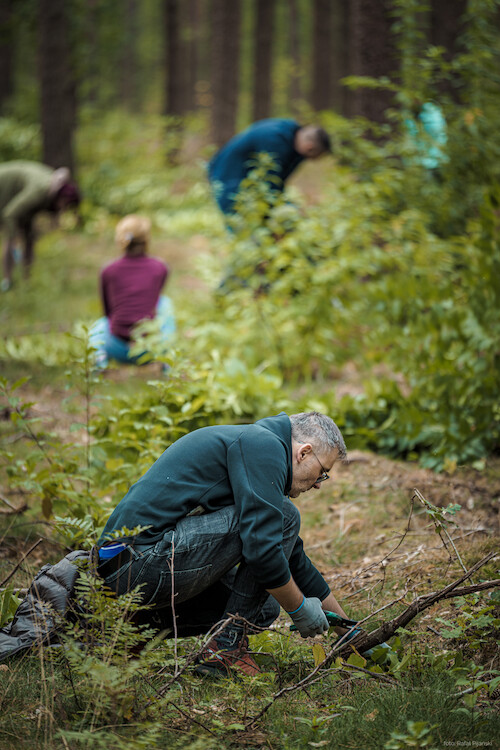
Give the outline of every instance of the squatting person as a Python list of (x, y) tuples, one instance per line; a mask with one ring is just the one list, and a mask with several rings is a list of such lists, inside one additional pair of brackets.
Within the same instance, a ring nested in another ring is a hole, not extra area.
[[(100, 563), (98, 570), (108, 586), (119, 595), (140, 586), (143, 604), (152, 605), (151, 618), (161, 627), (171, 627), (175, 616), (178, 636), (206, 633), (216, 622), (235, 614), (254, 625), (267, 628), (277, 617), (281, 607), (290, 615), (302, 637), (318, 635), (329, 629), (325, 609), (346, 616), (321, 574), (306, 555), (299, 535), (300, 514), (290, 500), (311, 489), (319, 489), (337, 460), (346, 458), (346, 446), (337, 425), (328, 417), (316, 412), (288, 415), (283, 412), (247, 425), (208, 426), (191, 432), (173, 443), (130, 489), (112, 513), (98, 542)], [(251, 675), (260, 672), (248, 649), (244, 623), (233, 621), (222, 633), (208, 643), (196, 667), (199, 672), (217, 675), (236, 669)], [(148, 527), (131, 538), (108, 541), (112, 531)]]

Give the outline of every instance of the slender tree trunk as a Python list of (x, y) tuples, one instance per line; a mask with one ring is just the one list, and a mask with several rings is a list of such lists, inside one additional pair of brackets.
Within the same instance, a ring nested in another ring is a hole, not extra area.
[(275, 0), (256, 0), (256, 5), (254, 35), (254, 55), (253, 102), (253, 119), (257, 120), (269, 117), (271, 113), (272, 87), (272, 49), (275, 19)]
[(331, 44), (333, 59), (333, 75), (331, 105), (337, 112), (345, 116), (349, 116), (349, 97), (350, 93), (348, 89), (340, 83), (341, 79), (347, 76), (350, 72), (349, 18), (349, 0), (337, 0), (333, 3), (332, 18), (332, 31)]
[(330, 108), (332, 99), (332, 78), (333, 14), (333, 0), (314, 0), (313, 7), (312, 68), (311, 105), (316, 111)]
[(138, 2), (138, 0), (127, 0), (123, 7), (124, 19), (124, 36), (122, 42), (122, 59), (120, 71), (120, 81), (121, 99), (126, 108), (133, 112), (137, 110), (139, 106), (138, 95), (138, 83), (137, 74), (138, 70), (137, 51)]
[(231, 138), (235, 134), (238, 105), (239, 64), (241, 20), (241, 5), (240, 0), (212, 0), (211, 26), (212, 40), (212, 87), (213, 99), (211, 137), (214, 143), (221, 145)]
[(73, 134), (75, 123), (76, 106), (75, 87), (70, 56), (68, 20), (66, 15), (67, 3), (63, 0), (38, 0), (39, 73), (41, 96), (41, 121), (44, 162), (55, 168), (65, 166), (74, 172)]
[(199, 75), (199, 65), (201, 38), (200, 28), (201, 22), (201, 4), (200, 0), (189, 0), (188, 9), (188, 29), (189, 31), (187, 43), (187, 66), (186, 105), (187, 109), (193, 110), (197, 108), (196, 93), (196, 87)]
[(4, 112), (6, 104), (13, 92), (13, 54), (14, 50), (13, 39), (13, 0), (3, 0), (0, 3), (0, 114)]
[(86, 7), (85, 30), (85, 38), (87, 51), (86, 66), (86, 88), (88, 101), (92, 104), (96, 104), (98, 100), (98, 33), (97, 35), (98, 23), (97, 4), (100, 0), (87, 0)]
[[(349, 24), (350, 28), (350, 40), (352, 52), (352, 75), (373, 77), (390, 76), (395, 72), (397, 62), (396, 52), (391, 30), (392, 20), (389, 15), (391, 5), (390, 0), (351, 0)], [(354, 91), (352, 97), (352, 114), (363, 116), (376, 122), (385, 121), (384, 112), (392, 104), (392, 94), (381, 90), (361, 88)]]
[(185, 82), (181, 35), (180, 20), (180, 0), (164, 0), (165, 20), (166, 60), (166, 100), (164, 106), (164, 115), (181, 116), (185, 111)]
[[(454, 0), (452, 3), (447, 0), (432, 0), (431, 4), (430, 19), (430, 42), (434, 45), (444, 47), (446, 51), (445, 58), (448, 62), (452, 60), (454, 56), (459, 50), (458, 43), (458, 39), (463, 31), (463, 25), (461, 20), (466, 12), (467, 4), (467, 0)], [(457, 88), (453, 85), (452, 81), (446, 81), (441, 84), (441, 91), (457, 98)]]
[(290, 79), (290, 91), (291, 107), (292, 111), (296, 109), (299, 102), (302, 97), (301, 84), (301, 63), (300, 46), (299, 27), (300, 23), (299, 18), (299, 10), (297, 0), (288, 0), (289, 14), (289, 22), (290, 32), (289, 36), (290, 42), (290, 56), (292, 63), (292, 69)]

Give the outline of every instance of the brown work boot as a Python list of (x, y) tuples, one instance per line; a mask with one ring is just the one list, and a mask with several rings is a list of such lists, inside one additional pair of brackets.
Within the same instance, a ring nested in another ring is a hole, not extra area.
[(231, 646), (224, 645), (224, 638), (214, 638), (209, 641), (197, 659), (195, 670), (197, 674), (210, 676), (217, 678), (230, 676), (233, 674), (244, 674), (248, 676), (255, 676), (261, 673), (261, 671), (248, 650), (248, 638), (244, 637), (239, 642)]

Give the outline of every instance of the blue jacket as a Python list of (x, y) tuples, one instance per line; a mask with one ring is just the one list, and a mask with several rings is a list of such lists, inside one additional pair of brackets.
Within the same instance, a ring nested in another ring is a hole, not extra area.
[(290, 119), (269, 118), (256, 122), (244, 131), (234, 137), (215, 154), (208, 166), (209, 179), (214, 187), (216, 199), (222, 211), (227, 214), (234, 212), (234, 201), (241, 182), (253, 167), (252, 162), (259, 153), (266, 152), (272, 156), (276, 165), (275, 169), (268, 174), (278, 178), (277, 182), (270, 180), (268, 183), (272, 189), (282, 191), (284, 187), (284, 182), (304, 158), (294, 148), (295, 134), (300, 127), (298, 123)]
[(284, 412), (248, 425), (207, 426), (185, 435), (171, 445), (130, 489), (109, 518), (98, 544), (103, 544), (107, 534), (124, 526), (131, 530), (138, 525), (151, 527), (134, 539), (140, 543), (156, 542), (199, 504), (209, 513), (230, 505), (237, 507), (243, 557), (258, 581), (267, 589), (285, 585), (292, 575), (304, 594), (322, 599), (329, 594), (329, 587), (303, 551), (302, 540), (298, 539), (289, 562), (282, 551), (283, 523), (283, 502), (291, 487), (292, 471), (291, 422)]

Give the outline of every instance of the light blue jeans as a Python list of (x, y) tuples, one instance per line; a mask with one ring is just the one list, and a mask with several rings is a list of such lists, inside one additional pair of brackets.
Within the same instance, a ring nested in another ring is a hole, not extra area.
[[(151, 605), (153, 612), (146, 612), (147, 620), (160, 628), (171, 627), (173, 622), (172, 595), (179, 636), (184, 636), (204, 633), (214, 624), (229, 614), (239, 615), (255, 625), (266, 627), (277, 618), (280, 609), (277, 602), (254, 577), (250, 569), (243, 559), (237, 512), (233, 505), (219, 511), (183, 518), (173, 530), (166, 532), (162, 539), (150, 547), (133, 550), (133, 559), (105, 578), (106, 585), (120, 595), (140, 585), (143, 604)], [(300, 530), (300, 514), (289, 499), (285, 497), (283, 507), (284, 516), (282, 548), (288, 560), (293, 550)]]
[[(133, 364), (147, 355), (147, 350), (135, 355), (130, 355), (130, 343), (113, 335), (110, 330), (110, 325), (108, 317), (102, 317), (93, 324), (90, 330), (89, 342), (96, 350), (96, 366), (100, 369), (106, 368), (110, 360), (115, 360), (122, 363)], [(173, 306), (169, 297), (161, 295), (156, 308), (156, 318), (159, 322), (162, 338), (166, 343), (176, 328)]]

